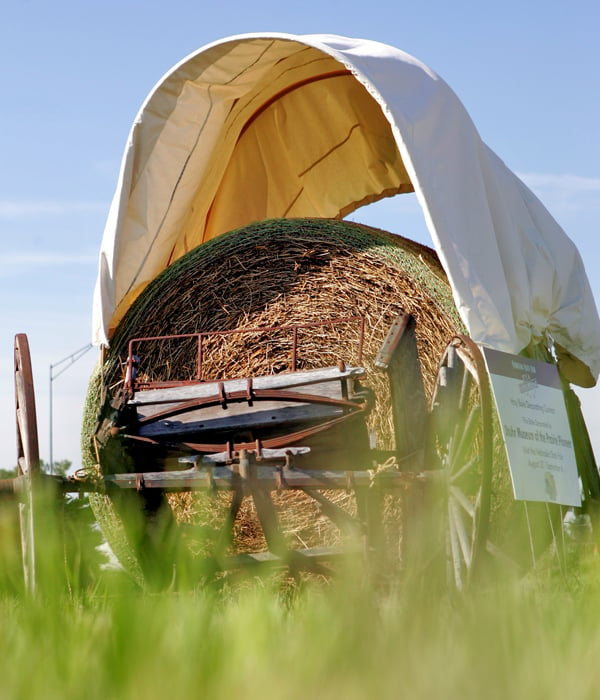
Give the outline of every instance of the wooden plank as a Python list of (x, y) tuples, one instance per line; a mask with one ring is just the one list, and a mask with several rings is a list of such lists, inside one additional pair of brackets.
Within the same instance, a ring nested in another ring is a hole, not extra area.
[[(276, 461), (280, 464), (284, 463), (288, 455), (293, 456), (307, 454), (311, 451), (309, 447), (305, 446), (293, 446), (291, 447), (276, 449), (262, 449), (260, 455), (262, 463), (269, 461)], [(227, 452), (220, 452), (201, 456), (199, 455), (187, 458), (181, 458), (179, 462), (188, 462), (196, 464), (200, 462), (207, 464), (224, 464), (229, 460), (229, 456)]]
[(287, 550), (285, 539), (279, 526), (279, 521), (277, 512), (271, 498), (270, 489), (266, 489), (261, 485), (257, 479), (251, 479), (249, 485), (250, 490), (261, 526), (270, 552), (284, 556)]
[[(134, 488), (161, 488), (174, 491), (211, 489), (228, 490), (232, 489), (232, 480), (237, 478), (229, 467), (216, 467), (209, 469), (193, 469), (163, 472), (108, 474), (103, 477), (104, 485), (127, 489)], [(348, 489), (347, 475), (343, 472), (330, 470), (318, 470), (282, 469), (280, 480), (274, 467), (257, 466), (255, 477), (261, 484), (262, 488), (277, 489), (282, 480), (285, 489)], [(407, 472), (389, 472), (379, 486), (384, 490), (402, 488), (416, 481), (440, 480), (440, 470), (426, 472), (415, 473)], [(360, 486), (367, 486), (371, 484), (373, 476), (371, 471), (353, 471), (352, 482)], [(63, 491), (76, 491), (95, 490), (93, 484), (64, 481), (61, 485)]]
[(175, 417), (156, 421), (139, 427), (135, 432), (138, 436), (156, 438), (174, 436), (197, 435), (196, 442), (201, 442), (200, 434), (205, 433), (213, 433), (222, 431), (267, 430), (283, 425), (295, 426), (304, 424), (308, 425), (341, 417), (344, 412), (341, 407), (316, 404), (265, 401), (256, 403), (251, 407), (246, 404), (228, 404), (226, 410), (219, 406), (206, 407), (180, 414)]
[[(213, 484), (216, 489), (230, 489), (232, 485), (232, 470), (228, 467), (213, 467), (212, 473), (205, 469), (193, 469), (164, 472), (146, 472), (140, 475), (134, 473), (114, 474), (109, 474), (104, 477), (104, 481), (107, 486), (113, 485), (122, 488), (135, 488), (140, 485), (140, 476), (144, 479), (142, 483), (143, 488), (164, 488), (173, 490), (210, 488)], [(330, 470), (306, 471), (292, 470), (284, 470), (283, 478), (287, 488), (347, 488), (347, 480), (344, 473)], [(255, 478), (263, 483), (263, 486), (273, 489), (277, 488), (278, 481), (275, 470), (272, 466), (267, 467), (257, 466)], [(354, 472), (354, 479), (370, 483), (372, 477), (369, 471)]]
[[(364, 534), (364, 528), (362, 522), (340, 507), (315, 489), (305, 488), (302, 489), (305, 493), (319, 504), (321, 512), (333, 522), (340, 530), (348, 532), (352, 534)], [(381, 516), (381, 510), (378, 515)]]
[[(241, 553), (224, 559), (221, 563), (223, 570), (243, 568), (262, 565), (289, 566), (292, 559), (295, 568), (311, 568), (311, 562), (327, 561), (360, 554), (360, 552), (351, 550), (332, 547), (316, 547), (300, 550), (290, 550), (284, 558), (271, 552)], [(301, 566), (303, 561), (305, 565)]]
[(379, 350), (374, 363), (376, 367), (383, 370), (387, 370), (390, 364), (400, 342), (406, 330), (411, 317), (408, 313), (401, 312), (396, 317), (392, 323), (381, 347)]
[[(349, 366), (342, 370), (336, 367), (256, 377), (252, 378), (252, 384), (254, 389), (286, 389), (293, 390), (314, 386), (361, 376), (365, 373), (364, 368)], [(173, 403), (218, 395), (219, 381), (209, 381), (159, 389), (138, 390), (128, 404), (136, 407), (156, 403)], [(246, 390), (248, 383), (246, 378), (222, 381), (226, 393)], [(319, 391), (332, 391), (324, 386), (319, 387)], [(311, 389), (310, 393), (318, 393)]]
[(417, 349), (415, 329), (416, 322), (412, 316), (402, 313), (397, 318), (391, 330), (393, 337), (388, 344), (384, 343), (381, 353), (380, 367), (385, 369), (389, 377), (396, 448), (399, 464), (406, 455), (420, 454), (423, 446), (427, 412), (426, 400)]
[(243, 499), (244, 493), (240, 477), (237, 471), (232, 471), (231, 476), (232, 481), (231, 484), (233, 491), (232, 499), (222, 528), (215, 546), (215, 555), (219, 560), (223, 557), (227, 549), (234, 542), (234, 527)]

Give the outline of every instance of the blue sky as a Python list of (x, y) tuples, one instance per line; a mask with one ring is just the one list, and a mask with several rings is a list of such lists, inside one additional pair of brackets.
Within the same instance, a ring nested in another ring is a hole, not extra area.
[[(220, 3), (132, 1), (3, 0), (0, 17), (0, 319), (0, 468), (16, 464), (12, 341), (16, 332), (28, 333), (35, 373), (41, 453), (48, 460), (50, 367), (87, 344), (91, 334), (91, 305), (99, 246), (127, 135), (141, 102), (164, 73), (187, 54), (211, 41), (244, 32), (332, 33), (369, 38), (395, 45), (426, 63), (450, 84), (470, 113), (484, 140), (537, 194), (581, 250), (596, 299), (600, 301), (600, 140), (598, 129), (600, 106), (600, 5), (594, 0), (507, 2), (427, 2), (410, 4), (394, 2), (224, 2)], [(86, 387), (97, 353), (94, 348), (53, 381), (53, 457), (78, 463), (81, 413)], [(412, 197), (399, 197), (358, 212), (353, 218), (429, 243), (419, 208)], [(600, 389), (578, 391), (597, 452), (600, 456)]]

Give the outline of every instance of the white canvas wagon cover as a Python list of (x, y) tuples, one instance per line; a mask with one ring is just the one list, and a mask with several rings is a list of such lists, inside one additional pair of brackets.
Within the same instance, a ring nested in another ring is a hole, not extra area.
[(393, 47), (373, 41), (336, 36), (269, 33), (233, 36), (205, 46), (181, 61), (158, 82), (140, 109), (130, 133), (101, 246), (99, 270), (94, 299), (93, 342), (105, 344), (133, 301), (162, 270), (194, 247), (218, 235), (254, 221), (283, 217), (343, 217), (361, 206), (386, 196), (415, 191), (443, 267), (447, 272), (459, 312), (473, 340), (501, 351), (518, 352), (548, 333), (565, 353), (564, 369), (573, 382), (593, 386), (600, 371), (600, 321), (582, 262), (576, 247), (537, 198), (482, 141), (463, 105), (444, 81), (423, 63)]

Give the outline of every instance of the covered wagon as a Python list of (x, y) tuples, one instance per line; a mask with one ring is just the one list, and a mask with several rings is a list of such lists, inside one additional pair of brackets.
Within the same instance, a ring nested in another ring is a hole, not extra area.
[[(216, 572), (261, 561), (320, 571), (333, 554), (330, 547), (293, 544), (280, 524), (287, 495), (299, 493), (340, 530), (358, 533), (370, 557), (390, 545), (381, 525), (385, 495), (411, 493), (416, 482), (442, 484), (442, 503), (434, 508), (438, 547), (449, 554), (451, 584), (464, 589), (488, 544), (495, 448), (494, 406), (481, 346), (558, 363), (579, 445), (578, 460), (588, 500), (598, 494), (597, 472), (582, 420), (567, 383), (593, 386), (600, 370), (600, 322), (578, 250), (540, 202), (484, 143), (458, 98), (439, 76), (405, 52), (377, 42), (329, 35), (298, 36), (278, 33), (235, 36), (209, 44), (182, 60), (159, 81), (142, 106), (131, 129), (102, 242), (93, 313), (93, 337), (103, 355), (91, 385), (83, 427), (85, 472), (61, 483), (63, 489), (103, 490), (94, 505), (108, 537), (115, 520), (124, 520), (124, 538), (134, 545), (130, 565), (145, 577), (172, 537), (173, 492), (228, 493), (223, 518), (204, 558)], [(414, 191), (436, 250), (344, 219), (368, 203)], [(265, 552), (230, 550), (247, 499), (262, 531)], [(37, 468), (37, 447), (27, 424), (21, 420), (21, 472), (26, 483)], [(22, 388), (28, 365), (22, 336), (17, 346), (18, 406), (31, 402)], [(335, 497), (338, 492), (352, 495), (352, 505)], [(173, 579), (169, 564), (163, 579)]]

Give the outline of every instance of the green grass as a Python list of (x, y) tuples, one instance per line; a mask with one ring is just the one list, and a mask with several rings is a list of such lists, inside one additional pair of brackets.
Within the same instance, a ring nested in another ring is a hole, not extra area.
[(597, 698), (600, 679), (599, 662), (600, 560), (593, 552), (570, 551), (566, 569), (551, 558), (525, 579), (500, 578), (458, 599), (418, 582), (379, 589), (368, 583), (364, 569), (351, 567), (331, 582), (315, 581), (296, 586), (275, 576), (266, 581), (253, 578), (222, 587), (204, 586), (183, 592), (147, 593), (118, 573), (105, 573), (64, 584), (61, 562), (53, 562), (56, 578), (48, 577), (33, 597), (24, 592), (21, 581), (20, 556), (15, 543), (14, 511), (4, 506), (0, 511), (0, 620), (0, 698), (168, 699), (191, 698), (297, 699), (446, 698)]

